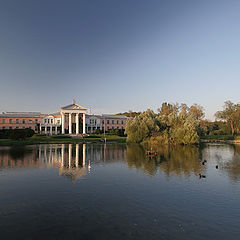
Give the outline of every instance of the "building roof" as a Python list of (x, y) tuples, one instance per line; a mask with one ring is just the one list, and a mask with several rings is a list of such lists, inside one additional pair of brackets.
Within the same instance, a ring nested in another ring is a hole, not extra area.
[(0, 117), (40, 117), (41, 113), (39, 112), (2, 112), (4, 113), (0, 114)]
[(86, 110), (88, 109), (84, 107), (77, 104), (76, 104), (75, 100), (73, 100), (73, 104), (71, 104), (61, 108), (61, 109), (68, 110)]
[(124, 115), (116, 115), (106, 114), (102, 114), (101, 118), (105, 118), (108, 119), (106, 118), (119, 119), (128, 119), (128, 117)]

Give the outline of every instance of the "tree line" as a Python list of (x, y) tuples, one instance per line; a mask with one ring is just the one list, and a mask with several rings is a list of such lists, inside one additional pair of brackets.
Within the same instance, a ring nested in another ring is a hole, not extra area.
[(168, 144), (194, 144), (199, 143), (200, 137), (206, 136), (227, 135), (231, 134), (237, 136), (240, 132), (240, 104), (235, 104), (229, 101), (226, 101), (222, 110), (215, 113), (216, 121), (209, 121), (204, 119), (205, 115), (204, 109), (201, 105), (195, 104), (188, 106), (184, 103), (180, 104), (171, 104), (166, 102), (162, 103), (161, 107), (157, 109), (157, 113), (149, 109), (143, 112), (135, 112), (129, 111), (129, 113), (122, 113), (125, 115), (131, 117), (127, 122), (125, 132), (127, 135), (128, 142), (140, 143), (145, 142)]

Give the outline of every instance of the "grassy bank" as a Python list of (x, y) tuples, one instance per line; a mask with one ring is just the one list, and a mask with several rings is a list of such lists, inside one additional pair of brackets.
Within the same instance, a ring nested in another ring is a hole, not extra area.
[[(206, 136), (202, 136), (201, 139), (204, 140), (239, 140), (239, 137), (240, 136), (235, 137), (231, 135), (208, 135)], [(236, 139), (237, 137), (238, 139)]]
[[(0, 146), (24, 145), (43, 144), (66, 144), (75, 143), (100, 142), (104, 142), (104, 136), (102, 135), (90, 135), (92, 136), (82, 138), (78, 137), (62, 136), (60, 135), (52, 136), (53, 137), (35, 135), (32, 137), (28, 138), (25, 140), (20, 140), (4, 139), (0, 139)], [(126, 142), (126, 137), (122, 137), (115, 135), (106, 135), (106, 141), (109, 142), (117, 142), (122, 143)]]

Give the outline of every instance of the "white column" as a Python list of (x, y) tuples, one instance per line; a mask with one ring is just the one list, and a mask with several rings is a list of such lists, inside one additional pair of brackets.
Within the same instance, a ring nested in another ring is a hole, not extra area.
[(76, 144), (76, 157), (75, 162), (76, 168), (78, 168), (79, 162), (79, 144)]
[(65, 116), (63, 112), (62, 114), (62, 120), (61, 118), (62, 124), (62, 134), (65, 134)]
[(62, 157), (61, 155), (62, 159), (61, 166), (64, 167), (64, 145), (63, 143), (61, 149), (62, 147)]
[(45, 134), (47, 134), (47, 126), (45, 124)]
[(76, 134), (79, 134), (79, 115), (80, 114), (76, 113)]
[(52, 135), (52, 124), (50, 127), (50, 135)]
[(72, 156), (72, 146), (73, 145), (69, 144), (69, 168), (71, 168)]
[(73, 114), (69, 113), (69, 134), (72, 134), (72, 115)]
[(41, 135), (41, 124), (40, 122), (40, 127), (39, 132)]
[(82, 165), (85, 166), (86, 154), (86, 144), (83, 144), (83, 158)]
[(58, 126), (56, 124), (55, 127), (55, 132), (56, 136), (58, 132), (57, 130)]
[(85, 134), (85, 127), (86, 129), (85, 122), (85, 113), (83, 113), (83, 134)]

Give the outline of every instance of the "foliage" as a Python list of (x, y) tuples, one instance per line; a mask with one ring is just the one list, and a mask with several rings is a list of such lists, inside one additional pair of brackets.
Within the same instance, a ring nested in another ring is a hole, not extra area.
[(199, 142), (199, 137), (197, 129), (200, 119), (202, 119), (204, 115), (203, 110), (201, 106), (195, 104), (189, 108), (188, 108), (186, 104), (181, 104), (181, 106), (175, 104), (163, 103), (161, 107), (158, 110), (158, 114), (155, 114), (152, 110), (148, 110), (135, 117), (134, 119), (128, 119), (126, 126), (127, 141), (137, 143), (148, 141), (163, 143), (184, 144), (194, 144)]
[(156, 132), (160, 131), (160, 123), (157, 119), (155, 114), (152, 110), (148, 110), (144, 112), (132, 119), (128, 119), (126, 124), (126, 128), (125, 133), (126, 133), (128, 137), (127, 138), (129, 142), (133, 142), (138, 143), (142, 142), (145, 139), (151, 136)]
[(141, 114), (141, 112), (136, 112), (129, 110), (128, 112), (120, 113), (115, 114), (118, 115), (125, 115), (125, 116), (133, 118)]
[(22, 139), (23, 140), (27, 138), (32, 137), (34, 135), (34, 131), (32, 129), (28, 128), (24, 129), (8, 129), (0, 130), (0, 139), (11, 139), (18, 140)]
[(231, 127), (231, 131), (232, 135), (239, 134), (240, 132), (240, 120), (239, 122), (240, 116), (240, 104), (235, 104), (230, 101), (226, 101), (222, 111), (218, 111), (215, 115), (217, 119), (224, 121)]

